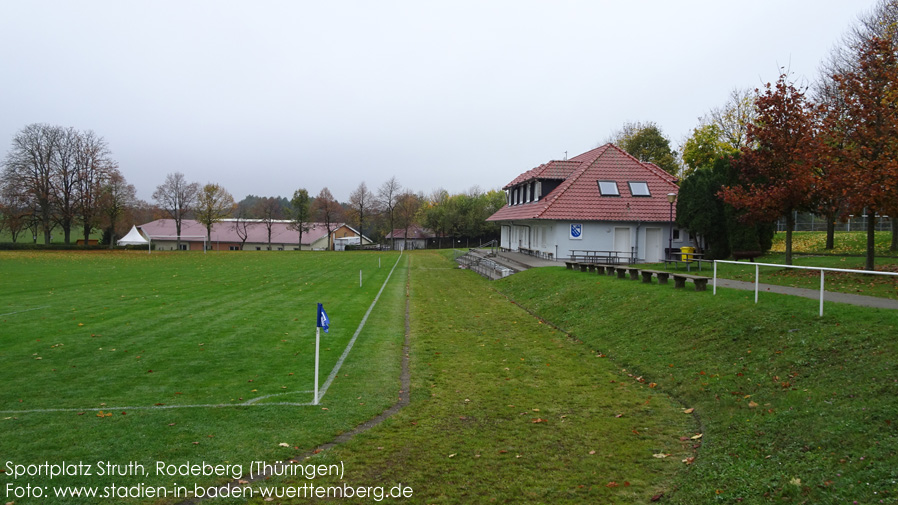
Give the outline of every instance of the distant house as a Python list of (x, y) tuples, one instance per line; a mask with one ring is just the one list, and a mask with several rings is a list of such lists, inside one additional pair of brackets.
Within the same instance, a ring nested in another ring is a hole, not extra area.
[[(271, 223), (271, 241), (270, 250), (316, 250), (341, 249), (346, 243), (369, 244), (373, 242), (345, 223), (332, 223), (330, 235), (323, 223), (311, 223), (308, 230), (303, 232), (301, 245), (298, 231), (291, 229), (290, 222), (278, 220)], [(207, 246), (211, 250), (269, 250), (268, 226), (262, 220), (240, 220), (228, 219), (214, 224), (211, 231), (211, 237)], [(157, 250), (175, 250), (177, 246), (177, 234), (174, 219), (161, 219), (138, 226), (143, 235), (148, 237)], [(206, 229), (204, 225), (194, 220), (184, 219), (182, 223), (181, 236), (181, 250), (202, 251), (206, 240)]]
[(432, 231), (415, 224), (411, 224), (407, 230), (404, 228), (398, 228), (389, 233), (385, 238), (387, 242), (394, 245), (394, 250), (402, 247), (409, 250), (414, 249), (423, 249), (427, 247), (429, 242), (431, 242), (438, 236)]
[(679, 193), (675, 178), (652, 163), (641, 162), (613, 144), (607, 144), (567, 160), (549, 162), (521, 174), (503, 188), (507, 195), (507, 204), (488, 219), (501, 225), (501, 247), (552, 258), (569, 258), (577, 251), (615, 251), (632, 262), (656, 262), (663, 259), (669, 246), (675, 249), (692, 245), (687, 234), (672, 225), (676, 209), (667, 196)]

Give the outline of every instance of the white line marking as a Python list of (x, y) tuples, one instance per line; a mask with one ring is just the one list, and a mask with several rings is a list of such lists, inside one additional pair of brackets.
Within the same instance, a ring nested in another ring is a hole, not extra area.
[(0, 317), (22, 313), (37, 310), (46, 309), (44, 308), (48, 308), (51, 306), (42, 306), (40, 307), (32, 308), (8, 313), (0, 314)]
[(380, 290), (365, 314), (353, 336), (322, 387), (319, 391), (319, 395), (318, 399), (320, 404), (321, 397), (323, 398), (330, 385), (338, 373), (341, 366), (351, 350), (356, 340), (363, 328), (370, 314), (375, 306), (392, 275), (402, 256), (402, 251), (399, 257), (387, 277)]
[[(272, 397), (290, 394), (313, 393), (313, 391), (295, 391), (261, 396), (241, 403), (231, 404), (202, 404), (180, 405), (131, 406), (121, 407), (109, 406), (100, 408), (96, 407), (86, 408), (58, 408), (15, 410), (0, 410), (0, 414), (52, 413), (61, 412), (85, 412), (142, 410), (196, 408), (213, 408), (275, 406), (314, 406), (312, 402), (303, 403), (285, 402), (257, 403), (262, 400)], [(365, 314), (354, 334), (319, 393), (319, 399), (324, 396), (354, 344), (392, 275), (402, 256), (401, 252), (399, 257), (388, 275), (374, 300)], [(36, 310), (49, 307), (45, 306), (23, 311)]]

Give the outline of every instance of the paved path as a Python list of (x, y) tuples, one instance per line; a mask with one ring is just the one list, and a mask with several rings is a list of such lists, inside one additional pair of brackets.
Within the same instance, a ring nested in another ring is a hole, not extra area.
[[(892, 309), (898, 310), (898, 300), (836, 292), (824, 291), (824, 301), (843, 303), (870, 307)], [(759, 292), (768, 292), (786, 294), (819, 300), (820, 294), (818, 290), (766, 284), (761, 283), (759, 287)], [(754, 291), (755, 287), (753, 282), (738, 281), (718, 278), (716, 286), (721, 287)]]
[[(898, 300), (852, 294), (824, 291), (824, 301), (850, 304), (869, 307), (891, 309), (898, 310)], [(819, 290), (766, 284), (761, 283), (759, 287), (759, 292), (767, 292), (785, 294), (819, 300)], [(564, 262), (547, 260), (519, 253), (509, 252), (502, 252), (499, 256), (507, 257), (521, 264), (531, 267), (554, 266), (564, 266)], [(717, 287), (754, 291), (755, 287), (753, 282), (738, 281), (718, 278)], [(694, 275), (713, 275), (712, 272), (689, 272)]]

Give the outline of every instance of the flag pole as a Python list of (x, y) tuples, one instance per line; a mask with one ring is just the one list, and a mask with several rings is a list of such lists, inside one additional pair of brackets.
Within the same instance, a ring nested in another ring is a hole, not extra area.
[(313, 404), (318, 405), (319, 398), (318, 395), (319, 366), (319, 347), (320, 331), (320, 327), (316, 326), (316, 334), (315, 357), (314, 386), (314, 400)]

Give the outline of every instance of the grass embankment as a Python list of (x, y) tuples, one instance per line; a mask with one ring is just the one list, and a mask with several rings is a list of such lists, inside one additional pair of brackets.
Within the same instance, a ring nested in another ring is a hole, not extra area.
[[(25, 499), (7, 494), (6, 485), (47, 487), (48, 494), (63, 486), (168, 486), (171, 494), (174, 481), (193, 492), (193, 484), (211, 485), (228, 477), (157, 475), (156, 462), (179, 465), (185, 462), (249, 466), (252, 461), (277, 461), (315, 447), (381, 412), (395, 401), (405, 312), (404, 263), (399, 265), (363, 332), (323, 401), (329, 408), (276, 404), (311, 402), (316, 302), (324, 303), (332, 322), (329, 335), (322, 333), (320, 377), (322, 385), (387, 276), (398, 255), (269, 252), (261, 253), (182, 253), (68, 252), (0, 253), (0, 367), (4, 387), (0, 391), (0, 457), (3, 503), (89, 503), (156, 502), (138, 499)], [(11, 478), (5, 462), (24, 465), (81, 461), (93, 465), (91, 476)], [(134, 462), (146, 467), (147, 476), (98, 476), (96, 463), (123, 465)], [(359, 269), (364, 271), (364, 286), (359, 288)], [(235, 406), (256, 398), (254, 405)]]
[(614, 364), (657, 384), (656, 393), (670, 394), (694, 409), (704, 425), (703, 444), (693, 465), (674, 479), (678, 489), (670, 498), (671, 503), (894, 503), (898, 498), (896, 463), (898, 459), (898, 378), (894, 358), (898, 350), (898, 312), (828, 303), (825, 318), (816, 317), (815, 301), (773, 294), (776, 303), (752, 304), (750, 293), (731, 290), (698, 292), (553, 268), (532, 270), (497, 282), (495, 286), (525, 307), (575, 335), (587, 346), (608, 354)]
[[(383, 424), (337, 448), (320, 454), (303, 463), (330, 463), (342, 461), (347, 471), (344, 481), (315, 480), (315, 485), (384, 486), (389, 490), (400, 483), (414, 491), (409, 503), (431, 504), (506, 503), (643, 503), (670, 490), (667, 484), (687, 467), (682, 461), (693, 456), (699, 429), (693, 416), (635, 372), (625, 372), (595, 350), (593, 344), (575, 341), (526, 313), (492, 288), (493, 284), (468, 271), (460, 270), (442, 255), (422, 251), (411, 256), (411, 404)], [(309, 480), (271, 480), (270, 485), (304, 486)], [(282, 503), (305, 503), (317, 500), (277, 500)]]
[[(793, 265), (854, 270), (863, 270), (865, 266), (866, 234), (862, 232), (840, 232), (835, 235), (835, 249), (825, 250), (825, 232), (794, 232), (793, 237)], [(825, 275), (825, 289), (829, 291), (894, 299), (898, 299), (898, 276), (882, 276), (828, 271)], [(820, 271), (777, 267), (759, 266), (760, 283), (818, 290), (820, 286)], [(876, 271), (898, 272), (898, 258), (889, 249), (891, 232), (877, 232), (876, 237)], [(743, 260), (740, 265), (718, 263), (718, 276), (722, 278), (751, 282), (755, 281), (755, 264)], [(772, 251), (755, 260), (760, 263), (785, 264), (784, 245), (785, 233), (775, 235)], [(683, 267), (666, 266), (662, 264), (650, 264), (647, 268), (676, 272), (686, 270)], [(691, 273), (711, 276), (714, 267), (705, 263), (699, 273), (694, 266)]]

